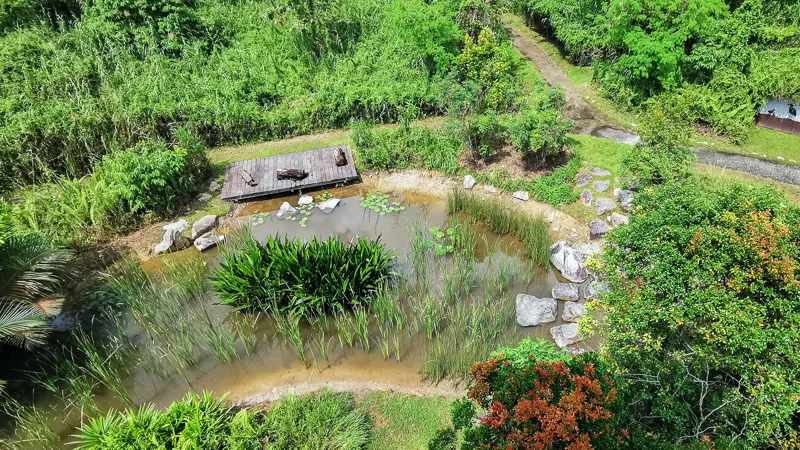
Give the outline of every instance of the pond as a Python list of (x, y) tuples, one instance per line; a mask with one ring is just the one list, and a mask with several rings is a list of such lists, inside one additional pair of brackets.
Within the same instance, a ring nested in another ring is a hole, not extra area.
[[(521, 242), (513, 236), (493, 234), (486, 225), (461, 215), (449, 216), (445, 199), (412, 190), (375, 194), (359, 184), (310, 194), (332, 196), (342, 200), (328, 215), (317, 208), (300, 209), (294, 220), (279, 219), (276, 212), (284, 201), (297, 206), (298, 195), (248, 203), (236, 221), (227, 225), (226, 234), (240, 226), (251, 227), (253, 237), (262, 241), (273, 235), (304, 239), (337, 237), (346, 242), (358, 237), (381, 240), (396, 256), (394, 270), (400, 274), (395, 301), (401, 303), (406, 326), (388, 329), (373, 318), (368, 325), (369, 345), (348, 345), (336, 331), (337, 323), (330, 317), (314, 325), (305, 322), (301, 325), (307, 361), (303, 364), (293, 343), (276, 330), (275, 323), (266, 313), (250, 315), (250, 346), (237, 341), (230, 360), (206, 349), (184, 370), (149, 370), (141, 367), (140, 360), (128, 355), (122, 365), (134, 368), (123, 383), (134, 404), (152, 403), (160, 409), (191, 392), (211, 391), (218, 395), (228, 393), (228, 403), (245, 406), (273, 401), (289, 392), (312, 392), (324, 387), (352, 391), (400, 389), (425, 395), (446, 394), (447, 388), (423, 380), (445, 378), (448, 373), (465, 373), (472, 358), (487, 357), (487, 352), (501, 344), (512, 345), (527, 336), (551, 340), (550, 327), (561, 324), (562, 301), (557, 321), (534, 327), (520, 327), (514, 321), (515, 295), (523, 293), (550, 298), (553, 286), (565, 280), (551, 270), (532, 265)], [(449, 283), (465, 269), (450, 255), (437, 255), (434, 246), (426, 250), (425, 284), (419, 281), (412, 260), (412, 233), (424, 233), (428, 241), (437, 241), (430, 228), (445, 230), (456, 225), (475, 229), (472, 263), (474, 282), (441, 307), (449, 325), (427, 333), (420, 311), (427, 306), (426, 300), (443, 296)], [(206, 275), (215, 269), (219, 251), (215, 249), (201, 254), (192, 249), (145, 261), (141, 267), (153, 274), (170, 265), (202, 258)], [(218, 304), (211, 296), (202, 309), (212, 328), (237, 330), (243, 313)], [(130, 340), (141, 347), (170, 347), (129, 321), (127, 328)], [(126, 405), (106, 389), (95, 399), (99, 410)], [(61, 436), (73, 433), (81, 414), (75, 414), (58, 425)], [(484, 326), (503, 330), (492, 339), (469, 334), (471, 328)]]

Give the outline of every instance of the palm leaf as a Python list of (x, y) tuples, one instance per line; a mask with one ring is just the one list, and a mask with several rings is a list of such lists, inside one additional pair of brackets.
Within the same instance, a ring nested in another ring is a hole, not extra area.
[(34, 304), (15, 301), (7, 301), (0, 304), (0, 342), (5, 342), (22, 347), (30, 348), (43, 343), (49, 327), (46, 321), (47, 315), (44, 311)]

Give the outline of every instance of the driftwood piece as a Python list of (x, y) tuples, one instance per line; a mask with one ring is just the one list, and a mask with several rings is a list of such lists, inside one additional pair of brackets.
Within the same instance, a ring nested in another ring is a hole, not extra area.
[(347, 165), (347, 159), (345, 154), (342, 148), (341, 147), (337, 147), (336, 151), (337, 151), (335, 162), (336, 166), (340, 167), (343, 166)]
[(253, 187), (257, 186), (258, 184), (251, 175), (251, 174), (246, 171), (243, 169), (241, 169), (241, 175), (244, 181), (248, 186)]
[(284, 180), (289, 179), (298, 181), (303, 179), (308, 176), (308, 172), (304, 170), (300, 169), (283, 168), (277, 170), (277, 180)]

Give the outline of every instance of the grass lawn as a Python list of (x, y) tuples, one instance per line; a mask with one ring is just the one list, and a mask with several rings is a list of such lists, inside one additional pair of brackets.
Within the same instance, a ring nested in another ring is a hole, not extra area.
[[(800, 136), (759, 127), (753, 127), (748, 139), (740, 145), (735, 145), (724, 139), (695, 137), (693, 144), (714, 149), (743, 154), (784, 164), (800, 165)], [(778, 160), (779, 156), (785, 160)]]
[(695, 164), (694, 171), (710, 184), (721, 185), (735, 181), (756, 185), (765, 185), (770, 186), (785, 193), (789, 201), (794, 204), (800, 204), (800, 186), (796, 185), (781, 183), (770, 179), (754, 176), (747, 173), (701, 164)]
[(367, 446), (368, 450), (391, 450), (424, 449), (437, 428), (451, 426), (450, 411), (452, 400), (435, 397), (416, 397), (404, 394), (395, 394), (379, 392), (369, 394), (360, 400), (359, 407), (364, 409), (373, 420), (373, 441)]

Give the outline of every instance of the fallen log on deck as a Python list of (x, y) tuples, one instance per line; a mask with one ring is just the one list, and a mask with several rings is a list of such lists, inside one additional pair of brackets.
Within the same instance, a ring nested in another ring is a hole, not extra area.
[(300, 169), (282, 168), (284, 169), (277, 169), (277, 180), (284, 180), (289, 179), (298, 181), (303, 179), (308, 176), (308, 172), (304, 170)]

